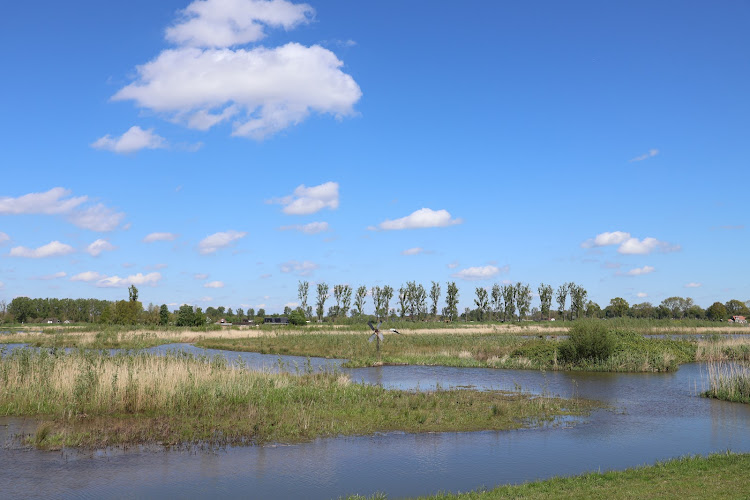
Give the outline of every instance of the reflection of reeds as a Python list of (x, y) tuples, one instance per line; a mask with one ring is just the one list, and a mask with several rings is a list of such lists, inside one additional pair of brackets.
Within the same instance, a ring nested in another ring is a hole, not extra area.
[(750, 368), (736, 363), (726, 364), (728, 363), (717, 362), (707, 364), (710, 387), (710, 389), (703, 394), (705, 396), (728, 401), (750, 403)]

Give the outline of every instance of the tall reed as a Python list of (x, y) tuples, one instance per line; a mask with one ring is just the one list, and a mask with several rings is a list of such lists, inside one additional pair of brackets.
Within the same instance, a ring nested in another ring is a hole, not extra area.
[(750, 367), (736, 363), (715, 362), (707, 365), (710, 387), (703, 395), (707, 397), (735, 402), (750, 403)]

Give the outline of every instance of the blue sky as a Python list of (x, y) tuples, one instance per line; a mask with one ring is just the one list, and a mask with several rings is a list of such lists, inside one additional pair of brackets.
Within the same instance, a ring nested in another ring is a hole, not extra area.
[(688, 295), (704, 308), (717, 300), (750, 299), (750, 285), (743, 272), (748, 236), (747, 192), (750, 121), (748, 35), (750, 4), (732, 1), (704, 2), (298, 2), (250, 0), (138, 1), (126, 2), (15, 2), (6, 6), (0, 24), (0, 39), (5, 47), (2, 89), (0, 223), (0, 300), (17, 296), (126, 298), (129, 283), (139, 287), (143, 302), (280, 309), (296, 302), (297, 281), (399, 286), (407, 281), (457, 281), (462, 307), (472, 304), (475, 287), (505, 282), (580, 283), (602, 307), (615, 295), (634, 303)]

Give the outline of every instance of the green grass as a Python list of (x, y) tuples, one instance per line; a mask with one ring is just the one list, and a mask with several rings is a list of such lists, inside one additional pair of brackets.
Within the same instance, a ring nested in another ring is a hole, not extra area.
[(207, 348), (275, 354), (347, 359), (349, 367), (371, 366), (381, 362), (385, 364), (432, 365), (463, 367), (481, 367), (527, 369), (608, 371), (625, 372), (655, 372), (676, 370), (679, 364), (694, 361), (696, 346), (695, 342), (647, 338), (635, 332), (614, 331), (614, 353), (606, 360), (582, 360), (566, 363), (558, 357), (562, 340), (509, 335), (479, 334), (452, 335), (448, 334), (389, 335), (382, 344), (379, 358), (375, 345), (367, 341), (368, 335), (346, 335), (304, 334), (232, 339), (208, 338), (198, 341), (196, 345)]
[(38, 431), (28, 439), (28, 443), (44, 448), (58, 448), (62, 446), (93, 447), (134, 443), (159, 443), (167, 445), (202, 442), (221, 444), (253, 444), (267, 442), (294, 442), (329, 436), (367, 434), (392, 431), (433, 432), (513, 429), (554, 422), (557, 417), (583, 414), (600, 405), (592, 402), (495, 391), (440, 390), (428, 393), (388, 390), (379, 387), (353, 383), (341, 373), (272, 374), (248, 371), (241, 366), (228, 366), (224, 356), (209, 358), (174, 352), (164, 356), (131, 353), (114, 355), (91, 351), (72, 352), (20, 349), (0, 359), (0, 415), (36, 417), (40, 420)]
[[(750, 454), (723, 453), (703, 457), (695, 456), (660, 462), (653, 465), (602, 473), (594, 472), (572, 477), (561, 477), (514, 486), (503, 486), (487, 491), (477, 491), (458, 494), (439, 494), (419, 499), (459, 500), (529, 499), (533, 500), (562, 499), (596, 499), (607, 500), (630, 499), (745, 499), (750, 497)], [(368, 498), (385, 500), (385, 495), (380, 494)], [(353, 500), (362, 500), (366, 497), (356, 496), (348, 497)]]

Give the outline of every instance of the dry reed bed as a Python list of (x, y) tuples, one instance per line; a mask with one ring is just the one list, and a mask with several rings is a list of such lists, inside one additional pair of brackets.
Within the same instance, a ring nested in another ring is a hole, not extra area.
[(41, 447), (56, 448), (64, 445), (90, 447), (132, 443), (178, 444), (195, 442), (252, 444), (273, 441), (293, 442), (323, 436), (347, 435), (399, 430), (410, 432), (492, 430), (512, 429), (550, 421), (561, 415), (581, 415), (596, 405), (591, 402), (497, 392), (481, 392), (456, 390), (419, 393), (386, 390), (379, 387), (351, 383), (347, 377), (337, 373), (276, 374), (248, 371), (242, 366), (229, 366), (223, 357), (206, 358), (175, 352), (162, 356), (143, 354), (109, 354), (89, 351), (72, 352), (20, 349), (0, 359), (0, 415), (31, 416), (45, 419), (30, 441)]

